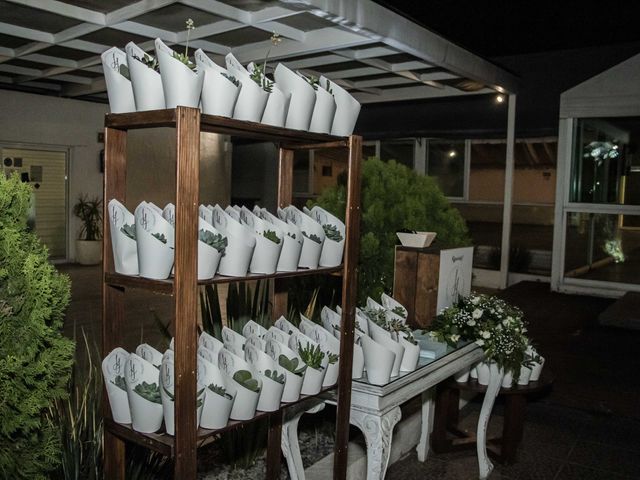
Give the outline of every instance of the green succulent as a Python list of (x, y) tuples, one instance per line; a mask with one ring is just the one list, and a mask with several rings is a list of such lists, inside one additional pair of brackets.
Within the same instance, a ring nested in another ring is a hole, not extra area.
[(257, 380), (253, 378), (251, 372), (244, 370), (238, 370), (233, 376), (234, 380), (244, 387), (254, 392), (259, 392), (260, 388), (259, 384)]
[(126, 384), (125, 377), (123, 376), (117, 375), (114, 380), (110, 382), (115, 385), (119, 388), (125, 391), (126, 391)]
[(225, 249), (228, 245), (228, 239), (221, 234), (216, 234), (208, 230), (200, 229), (199, 232), (199, 240), (206, 244), (215, 249), (222, 254), (224, 253)]
[(266, 230), (263, 232), (263, 236), (276, 244), (280, 244), (281, 240), (277, 235), (275, 231), (271, 230)]
[(280, 353), (278, 360), (279, 365), (286, 369), (288, 371), (294, 374), (299, 376), (303, 376), (304, 372), (307, 366), (308, 365), (304, 364), (298, 368), (299, 364), (299, 359), (297, 358), (290, 359), (286, 356)]
[(147, 400), (154, 403), (161, 404), (160, 388), (158, 384), (154, 383), (148, 383), (144, 381), (134, 387), (134, 392), (138, 393), (142, 397)]
[(406, 319), (407, 317), (407, 311), (403, 307), (398, 305), (391, 310), (392, 312), (393, 313), (402, 317)]
[(303, 231), (302, 232), (303, 236), (319, 244), (323, 243), (322, 242), (322, 240), (317, 235), (313, 234), (307, 234), (307, 232)]
[(135, 225), (125, 224), (120, 228), (121, 232), (128, 237), (135, 241), (137, 239), (136, 234)]
[(317, 370), (322, 369), (321, 364), (323, 359), (325, 355), (322, 351), (319, 345), (313, 346), (309, 343), (304, 346), (298, 341), (298, 352), (301, 358), (306, 365)]
[(274, 82), (273, 82), (267, 78), (264, 72), (264, 66), (255, 64), (253, 69), (250, 74), (250, 78), (267, 93), (271, 93), (273, 88)]
[(211, 383), (208, 387), (211, 391), (221, 396), (230, 400), (234, 398), (231, 395), (227, 393), (225, 388), (224, 387)]
[(173, 55), (173, 58), (181, 62), (189, 68), (190, 70), (195, 71), (196, 69), (196, 64), (193, 63), (186, 54), (179, 53), (174, 51), (172, 57)]
[(124, 77), (129, 80), (130, 80), (130, 74), (128, 66), (124, 64), (120, 64), (118, 68), (118, 72)]
[(152, 233), (151, 235), (155, 238), (157, 239), (164, 244), (167, 244), (167, 239), (164, 234), (160, 233)]
[(319, 78), (313, 75), (309, 75), (309, 76), (302, 75), (302, 78), (307, 81), (308, 84), (312, 86), (314, 90), (318, 89), (319, 82)]
[(227, 79), (237, 87), (240, 87), (240, 81), (238, 80), (233, 76), (227, 73), (224, 73), (224, 72), (220, 74)]
[(338, 242), (342, 241), (344, 237), (343, 238), (342, 234), (335, 225), (329, 224), (324, 224), (323, 229), (327, 238), (333, 241)]
[(296, 239), (296, 235), (295, 233), (287, 232), (287, 236), (288, 236), (294, 239), (294, 240)]
[(142, 58), (134, 54), (133, 58), (139, 61), (145, 65), (149, 68), (159, 73), (159, 64), (157, 59), (145, 53), (144, 53)]
[[(196, 407), (199, 408), (203, 405), (203, 394), (205, 389), (204, 388), (197, 392), (197, 398)], [(165, 393), (169, 398), (171, 401), (175, 401), (175, 395), (173, 394), (169, 391), (163, 385), (163, 389)]]
[(333, 364), (337, 363), (338, 360), (340, 355), (332, 353), (328, 353), (328, 362), (329, 364)]
[(371, 320), (376, 324), (381, 327), (386, 329), (387, 325), (387, 319), (386, 314), (384, 309), (379, 308), (365, 307), (362, 312)]
[(285, 376), (284, 374), (280, 374), (275, 370), (271, 370), (267, 369), (264, 373), (266, 377), (271, 379), (272, 380), (281, 384), (285, 384)]

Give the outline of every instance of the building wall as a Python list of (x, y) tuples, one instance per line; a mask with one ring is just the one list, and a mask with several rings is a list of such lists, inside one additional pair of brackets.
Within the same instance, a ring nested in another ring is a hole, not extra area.
[[(555, 197), (556, 169), (516, 169), (514, 173), (514, 203), (553, 204)], [(502, 202), (504, 194), (504, 169), (472, 169), (470, 173), (469, 186), (469, 201)]]

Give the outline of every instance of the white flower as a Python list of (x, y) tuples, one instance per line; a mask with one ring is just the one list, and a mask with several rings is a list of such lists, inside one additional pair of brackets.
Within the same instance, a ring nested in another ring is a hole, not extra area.
[(483, 312), (483, 311), (479, 309), (475, 309), (472, 314), (473, 319), (478, 319), (482, 316)]
[(508, 321), (510, 320), (506, 319), (502, 321), (502, 324), (506, 327), (508, 327), (510, 322)]
[(471, 302), (473, 305), (477, 305), (480, 301), (480, 297), (479, 297), (475, 296), (477, 297), (472, 297)]
[(451, 341), (454, 342), (458, 342), (460, 338), (460, 335), (456, 334), (452, 334), (450, 337)]
[(472, 319), (468, 321), (467, 320), (467, 325), (470, 326), (474, 326), (476, 325), (476, 321)]
[(485, 342), (483, 341), (485, 340), (479, 339), (475, 341), (476, 344), (480, 346), (483, 346)]
[(487, 339), (489, 339), (491, 337), (491, 333), (488, 331), (482, 331), (481, 334), (482, 338)]

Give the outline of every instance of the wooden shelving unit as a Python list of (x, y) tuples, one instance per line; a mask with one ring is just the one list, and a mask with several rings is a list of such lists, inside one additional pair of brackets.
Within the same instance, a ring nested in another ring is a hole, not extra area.
[[(124, 480), (126, 442), (133, 442), (174, 458), (174, 479), (187, 480), (196, 479), (197, 449), (215, 440), (215, 435), (248, 422), (231, 422), (222, 430), (196, 429), (196, 391), (198, 291), (199, 285), (213, 284), (272, 278), (274, 282), (273, 314), (276, 319), (287, 311), (287, 294), (282, 279), (306, 275), (330, 274), (343, 276), (342, 303), (343, 309), (340, 366), (338, 383), (334, 479), (346, 479), (351, 387), (351, 375), (356, 297), (356, 269), (359, 243), (361, 140), (360, 136), (340, 137), (293, 130), (202, 114), (195, 108), (179, 107), (175, 109), (121, 114), (108, 114), (105, 119), (105, 137), (103, 289), (103, 356), (122, 343), (125, 322), (124, 297), (127, 289), (139, 288), (174, 296), (175, 366), (175, 437), (164, 434), (143, 434), (133, 431), (131, 427), (113, 422), (105, 395), (104, 471), (105, 479)], [(344, 263), (341, 267), (278, 273), (271, 275), (250, 275), (241, 278), (217, 276), (207, 281), (197, 282), (197, 227), (198, 223), (200, 132), (209, 132), (275, 142), (279, 148), (278, 203), (282, 208), (292, 202), (293, 154), (298, 149), (348, 148), (348, 180)], [(126, 205), (127, 130), (157, 127), (175, 127), (176, 143), (176, 180), (175, 277), (160, 281), (116, 274), (114, 269), (106, 204), (114, 198)], [(277, 412), (260, 412), (249, 422), (268, 417), (267, 479), (279, 479), (281, 454), (280, 450), (283, 409), (295, 404), (283, 404)]]

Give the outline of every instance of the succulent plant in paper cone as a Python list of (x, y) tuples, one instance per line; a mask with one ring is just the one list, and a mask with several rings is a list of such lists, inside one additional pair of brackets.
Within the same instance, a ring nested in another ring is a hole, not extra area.
[(294, 374), (299, 376), (303, 376), (304, 372), (307, 367), (306, 363), (301, 365), (298, 358), (289, 359), (286, 355), (280, 354), (278, 360), (278, 364), (290, 372)]
[(70, 296), (69, 278), (59, 274), (49, 262), (47, 250), (27, 227), (27, 216), (31, 192), (30, 185), (21, 182), (17, 174), (7, 178), (0, 174), (0, 422), (0, 477), (15, 479), (45, 479), (61, 460), (59, 426), (45, 420), (45, 414), (55, 401), (69, 396), (67, 388), (73, 362), (74, 343), (61, 335), (65, 312)]
[(324, 224), (323, 229), (327, 238), (333, 241), (338, 242), (342, 241), (344, 237), (343, 237), (341, 233), (335, 225), (329, 224)]
[(199, 232), (199, 240), (213, 248), (217, 250), (219, 253), (224, 254), (225, 249), (228, 244), (228, 239), (221, 234), (216, 234), (208, 230), (200, 229)]
[(217, 395), (221, 396), (230, 400), (234, 397), (227, 393), (225, 388), (221, 386), (214, 384), (210, 384), (208, 387), (212, 392), (217, 394)]
[(271, 379), (272, 380), (281, 384), (285, 384), (285, 376), (284, 374), (280, 374), (275, 370), (271, 370), (267, 369), (264, 373), (266, 377)]
[(144, 380), (142, 383), (138, 384), (134, 387), (134, 391), (143, 398), (151, 402), (161, 404), (160, 388), (158, 384), (154, 383), (148, 383)]
[(307, 344), (303, 346), (298, 342), (298, 352), (300, 356), (303, 361), (308, 367), (320, 370), (322, 367), (321, 363), (325, 355), (322, 351), (319, 345), (315, 345)]
[(244, 387), (254, 392), (257, 392), (261, 389), (257, 380), (253, 378), (251, 372), (244, 370), (239, 370), (234, 373), (233, 378), (234, 380)]

